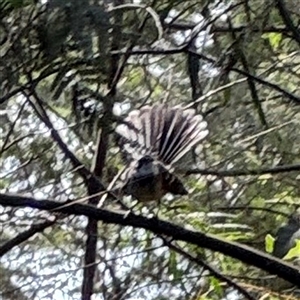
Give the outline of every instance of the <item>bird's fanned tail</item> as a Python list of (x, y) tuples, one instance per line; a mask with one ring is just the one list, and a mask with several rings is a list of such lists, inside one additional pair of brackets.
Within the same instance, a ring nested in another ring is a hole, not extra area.
[(154, 156), (166, 165), (172, 165), (178, 161), (196, 145), (204, 139), (208, 135), (207, 125), (202, 116), (196, 114), (194, 109), (185, 109), (179, 106), (171, 107), (165, 104), (159, 104), (151, 107), (147, 105), (139, 110), (132, 111), (125, 120), (125, 123), (117, 127), (116, 131), (119, 136), (119, 145), (122, 151), (126, 152), (126, 156), (133, 160), (139, 159), (145, 155)]

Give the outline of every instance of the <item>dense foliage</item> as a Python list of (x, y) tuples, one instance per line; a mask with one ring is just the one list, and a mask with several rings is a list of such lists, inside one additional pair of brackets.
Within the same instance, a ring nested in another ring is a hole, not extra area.
[[(291, 0), (263, 1), (144, 0), (138, 1), (114, 0), (109, 1), (55, 0), (42, 1), (0, 0), (0, 177), (1, 194), (23, 196), (64, 202), (71, 200), (90, 205), (96, 204), (117, 173), (124, 166), (115, 143), (114, 128), (130, 110), (152, 103), (164, 102), (191, 106), (204, 115), (209, 127), (209, 135), (196, 153), (197, 165), (183, 179), (191, 194), (184, 197), (165, 197), (158, 209), (156, 204), (137, 204), (132, 210), (141, 215), (157, 214), (158, 218), (188, 229), (213, 235), (226, 241), (234, 241), (264, 252), (272, 250), (277, 230), (299, 207), (299, 153), (300, 137), (297, 129), (300, 123), (299, 47), (300, 43), (299, 14), (300, 2)], [(226, 254), (221, 246), (213, 251), (212, 246), (202, 247), (141, 228), (103, 222), (80, 216), (31, 208), (30, 200), (20, 207), (2, 201), (0, 206), (1, 252), (0, 299), (88, 299), (92, 293), (95, 299), (298, 299), (297, 288), (291, 283), (252, 265), (251, 261), (246, 264), (233, 253)], [(284, 258), (296, 267), (300, 244), (293, 241), (288, 248), (296, 247)], [(101, 207), (118, 213), (121, 209), (117, 201), (109, 196)], [(133, 206), (129, 199), (123, 199), (126, 205)]]

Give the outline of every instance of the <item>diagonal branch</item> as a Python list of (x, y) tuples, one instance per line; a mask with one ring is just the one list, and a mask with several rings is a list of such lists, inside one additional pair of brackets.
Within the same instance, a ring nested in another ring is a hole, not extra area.
[[(300, 98), (298, 97), (274, 83), (272, 83), (261, 78), (246, 71), (239, 69), (235, 67), (230, 67), (230, 70), (236, 73), (240, 74), (257, 82), (263, 85), (265, 85), (279, 92), (285, 96), (289, 98), (298, 104), (300, 104)], [(213, 59), (206, 56), (202, 54), (197, 53), (198, 56), (203, 59), (211, 63), (215, 64), (217, 63), (216, 60)], [(192, 50), (188, 50), (186, 51), (190, 51)]]
[[(132, 50), (128, 53), (131, 55), (144, 55), (148, 54), (153, 55), (172, 55), (191, 52), (198, 56), (200, 58), (214, 65), (217, 65), (217, 61), (214, 59), (205, 55), (201, 54), (189, 49), (185, 46), (169, 49), (148, 49), (146, 50), (142, 49)], [(299, 105), (300, 103), (300, 97), (293, 94), (287, 90), (281, 87), (276, 84), (263, 79), (258, 76), (249, 73), (245, 71), (235, 67), (230, 67), (230, 71), (240, 74), (257, 82), (261, 84), (269, 87), (282, 94), (293, 101)], [(113, 53), (118, 54), (124, 54), (128, 52), (122, 50), (121, 50), (111, 52)]]
[[(253, 103), (258, 113), (259, 118), (262, 124), (265, 128), (268, 128), (268, 125), (265, 114), (262, 107), (257, 91), (255, 84), (255, 82), (252, 77), (248, 77), (247, 80)], [(232, 37), (235, 42), (234, 44), (235, 46), (235, 50), (240, 59), (242, 65), (245, 71), (249, 74), (250, 74), (250, 68), (249, 68), (246, 56), (243, 51), (241, 46), (240, 43), (241, 38), (237, 37), (234, 31), (231, 32)], [(228, 21), (229, 29), (233, 27), (229, 18), (228, 17)]]
[(32, 107), (35, 111), (37, 115), (50, 131), (52, 137), (66, 157), (70, 160), (73, 166), (81, 177), (85, 180), (86, 184), (91, 181), (98, 185), (99, 189), (104, 190), (104, 187), (100, 180), (89, 171), (69, 149), (67, 145), (63, 141), (56, 129), (54, 127), (49, 117), (43, 107), (42, 101), (33, 88), (32, 88), (30, 92), (23, 92), (23, 94), (28, 100)]
[[(249, 27), (248, 25), (240, 25), (232, 28), (231, 28), (224, 26), (215, 26), (211, 29), (210, 33), (230, 33), (233, 31), (237, 33), (244, 32), (247, 30), (251, 32), (258, 33), (277, 33), (288, 34), (290, 31), (290, 29), (283, 26), (267, 26), (263, 28), (257, 27), (252, 27), (254, 26)], [(170, 29), (177, 30), (192, 30), (195, 26), (195, 24), (190, 23), (176, 22), (168, 23), (164, 22), (163, 27)]]
[(42, 200), (37, 200), (31, 197), (24, 197), (17, 195), (0, 194), (0, 205), (7, 207), (28, 207), (40, 210), (52, 211), (55, 210), (58, 212), (70, 215), (83, 215), (107, 223), (146, 229), (156, 234), (169, 236), (174, 240), (182, 241), (204, 248), (214, 251), (220, 252), (224, 254), (248, 264), (276, 275), (300, 288), (300, 274), (299, 269), (289, 264), (262, 252), (234, 242), (226, 241), (215, 236), (189, 230), (174, 224), (154, 218), (148, 218), (128, 212), (118, 213), (108, 210), (98, 209), (90, 205), (77, 204), (61, 207), (61, 203), (56, 201)]
[[(42, 101), (35, 91), (34, 86), (31, 86), (30, 93), (23, 92), (26, 98), (27, 98), (38, 116), (45, 125), (50, 129), (52, 138), (58, 145), (62, 151), (71, 162), (78, 173), (84, 180), (88, 189), (89, 197), (106, 189), (97, 176), (101, 175), (102, 170), (104, 163), (106, 149), (105, 152), (101, 145), (97, 152), (96, 161), (99, 167), (94, 170), (95, 174), (89, 171), (69, 149), (55, 129), (43, 106)], [(97, 221), (90, 218), (86, 229), (88, 234), (85, 258), (85, 265), (87, 266), (84, 270), (84, 280), (82, 290), (82, 299), (90, 299), (93, 289), (93, 279), (96, 266), (94, 265), (96, 255), (97, 233)], [(93, 204), (98, 202), (98, 196), (90, 197), (89, 203)], [(103, 163), (99, 165), (99, 160), (103, 160)], [(107, 144), (108, 137), (106, 136), (106, 140), (105, 144)], [(103, 142), (100, 141), (100, 146)], [(98, 157), (104, 157), (103, 159)]]
[(277, 0), (276, 2), (276, 6), (287, 28), (291, 31), (293, 35), (295, 40), (300, 44), (300, 33), (298, 29), (294, 26), (293, 21), (290, 16), (285, 6), (285, 4), (283, 0)]
[(195, 257), (191, 255), (182, 249), (178, 246), (175, 245), (163, 238), (164, 244), (168, 246), (171, 249), (183, 256), (187, 258), (191, 261), (196, 263), (198, 265), (209, 271), (211, 275), (220, 280), (226, 282), (228, 286), (232, 286), (234, 288), (248, 299), (251, 300), (255, 300), (245, 289), (240, 286), (235, 282), (226, 276), (222, 274), (217, 270), (201, 259)]
[(26, 105), (27, 105), (27, 101), (23, 101), (25, 102), (21, 105), (19, 110), (15, 119), (12, 123), (8, 132), (6, 135), (6, 136), (0, 150), (0, 155), (10, 147), (7, 147), (8, 141), (9, 141), (12, 134), (14, 130), (15, 126), (17, 122), (20, 118)]
[(56, 220), (51, 220), (53, 221), (46, 221), (42, 223), (33, 225), (27, 230), (19, 234), (18, 235), (7, 242), (0, 247), (0, 257), (2, 256), (13, 248), (19, 245), (27, 240), (37, 233), (44, 231), (47, 228), (55, 224)]
[(291, 165), (282, 165), (274, 167), (263, 168), (259, 169), (247, 169), (245, 168), (241, 170), (223, 170), (201, 169), (194, 169), (190, 170), (185, 174), (188, 175), (194, 174), (209, 175), (213, 175), (221, 177), (230, 177), (258, 175), (269, 174), (276, 174), (288, 172), (299, 171), (300, 169), (300, 164), (295, 164)]

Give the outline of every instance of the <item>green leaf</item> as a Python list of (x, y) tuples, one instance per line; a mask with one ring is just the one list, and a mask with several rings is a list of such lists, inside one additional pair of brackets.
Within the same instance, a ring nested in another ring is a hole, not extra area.
[(230, 103), (229, 102), (231, 98), (231, 90), (232, 89), (228, 88), (226, 89), (225, 89), (223, 93), (225, 102), (224, 104)]
[(300, 240), (296, 240), (296, 246), (290, 249), (286, 256), (285, 255), (284, 259), (287, 260), (297, 257), (300, 257)]
[(273, 252), (275, 239), (272, 235), (268, 234), (267, 234), (265, 238), (265, 249), (267, 253), (271, 253)]
[(213, 286), (214, 294), (221, 296), (223, 295), (223, 290), (222, 285), (221, 285), (219, 280), (214, 277), (212, 277), (211, 276), (210, 281), (212, 288)]
[(169, 270), (172, 275), (174, 275), (175, 280), (178, 276), (177, 261), (176, 257), (176, 253), (172, 252), (170, 253), (169, 262)]
[(280, 33), (266, 33), (268, 34), (264, 34), (263, 33), (262, 38), (267, 39), (268, 39), (270, 44), (274, 50), (277, 50), (280, 45), (280, 44), (282, 40), (282, 34)]

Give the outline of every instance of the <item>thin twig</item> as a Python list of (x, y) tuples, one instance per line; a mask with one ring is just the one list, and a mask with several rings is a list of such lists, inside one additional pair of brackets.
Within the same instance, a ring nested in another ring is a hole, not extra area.
[(217, 270), (201, 259), (195, 257), (191, 255), (177, 246), (176, 246), (163, 237), (161, 237), (163, 240), (165, 245), (166, 245), (171, 249), (183, 256), (187, 258), (191, 261), (203, 267), (211, 273), (211, 275), (220, 280), (225, 282), (229, 285), (227, 286), (231, 286), (234, 288), (248, 299), (251, 300), (255, 300), (255, 298), (250, 295), (247, 291), (235, 282), (228, 277), (222, 274)]
[(298, 171), (300, 170), (300, 162), (299, 164), (287, 165), (278, 166), (274, 167), (270, 167), (257, 169), (249, 169), (245, 168), (236, 170), (220, 170), (200, 169), (196, 169), (190, 170), (186, 173), (187, 175), (194, 174), (209, 175), (213, 175), (221, 177), (227, 177), (248, 176), (258, 175), (269, 174), (276, 174), (289, 172)]

